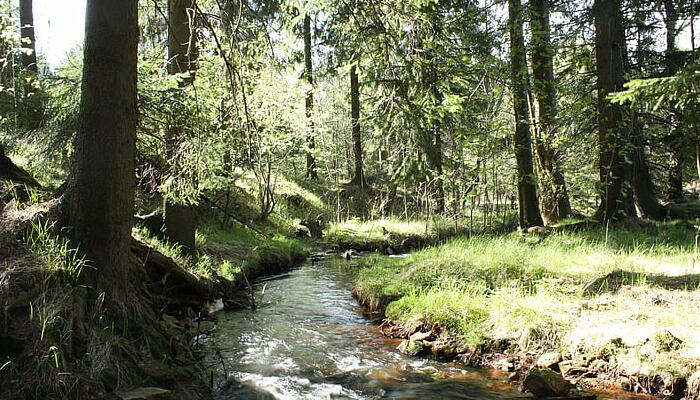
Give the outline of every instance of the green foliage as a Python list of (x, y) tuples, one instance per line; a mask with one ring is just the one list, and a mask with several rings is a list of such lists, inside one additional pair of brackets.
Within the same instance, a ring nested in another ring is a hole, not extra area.
[(560, 314), (581, 298), (585, 286), (591, 281), (614, 271), (627, 271), (630, 277), (621, 284), (647, 287), (655, 284), (646, 274), (682, 275), (692, 272), (695, 264), (695, 241), (684, 224), (658, 224), (643, 228), (615, 228), (607, 232), (597, 229), (574, 232), (552, 233), (543, 238), (524, 237), (518, 234), (455, 239), (443, 245), (416, 252), (406, 259), (379, 259), (371, 257), (361, 262), (354, 291), (362, 298), (388, 304), (386, 312), (389, 318), (404, 322), (420, 317), (430, 324), (436, 322), (472, 343), (506, 332), (512, 333), (525, 327), (535, 329), (558, 324), (564, 319)]
[(68, 279), (68, 283), (75, 285), (79, 285), (79, 277), (82, 269), (86, 267), (86, 261), (78, 255), (78, 251), (70, 245), (69, 241), (58, 234), (55, 228), (55, 223), (43, 222), (40, 221), (31, 223), (31, 228), (26, 236), (25, 241), (31, 254), (35, 256), (41, 264), (46, 267), (58, 277), (60, 272)]

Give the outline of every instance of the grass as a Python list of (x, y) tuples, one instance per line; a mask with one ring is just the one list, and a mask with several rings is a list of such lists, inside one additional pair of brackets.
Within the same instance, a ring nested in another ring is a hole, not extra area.
[[(382, 259), (369, 257), (362, 261), (355, 287), (356, 294), (367, 301), (386, 305), (386, 317), (399, 324), (422, 319), (429, 326), (436, 323), (467, 344), (484, 344), (490, 339), (508, 339), (521, 344), (521, 350), (546, 349), (561, 350), (571, 355), (598, 351), (615, 339), (622, 339), (624, 350), (619, 350), (619, 358), (629, 364), (624, 368), (643, 368), (686, 373), (700, 364), (700, 269), (695, 241), (697, 228), (687, 223), (665, 223), (633, 228), (590, 229), (578, 232), (559, 232), (546, 235), (526, 235), (484, 236), (454, 239), (443, 245), (419, 251), (404, 259)], [(657, 352), (645, 344), (659, 332), (668, 330), (684, 344), (680, 348)]]
[(305, 256), (307, 249), (302, 243), (294, 239), (281, 235), (275, 235), (267, 237), (255, 232), (248, 228), (235, 226), (224, 227), (214, 224), (208, 224), (201, 227), (196, 233), (196, 241), (200, 252), (194, 260), (183, 255), (179, 247), (163, 241), (151, 235), (143, 229), (134, 229), (134, 235), (156, 249), (172, 258), (182, 266), (191, 272), (203, 277), (213, 278), (222, 277), (234, 282), (254, 278), (265, 272), (274, 272), (275, 268), (284, 268), (292, 266)]
[[(385, 218), (367, 221), (355, 218), (331, 224), (324, 232), (324, 241), (348, 247), (374, 247), (379, 248), (390, 245), (397, 245), (408, 238), (428, 243), (437, 241), (441, 238), (453, 236), (460, 234), (465, 235), (484, 231), (484, 227), (478, 222), (478, 227), (470, 228), (468, 220), (464, 219), (457, 220), (443, 217), (434, 217), (430, 219), (405, 220), (393, 218)], [(492, 229), (497, 230), (502, 227), (499, 222)], [(476, 215), (476, 220), (482, 217)]]

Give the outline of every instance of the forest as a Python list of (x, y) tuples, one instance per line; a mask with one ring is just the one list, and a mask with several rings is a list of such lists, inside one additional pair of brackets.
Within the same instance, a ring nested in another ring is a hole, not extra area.
[[(696, 53), (696, 15), (700, 10), (695, 0), (65, 0), (8, 0), (0, 2), (0, 327), (0, 399), (204, 400), (209, 399), (700, 399), (700, 106), (700, 65)], [(52, 28), (59, 6), (66, 24), (85, 31), (70, 48)]]

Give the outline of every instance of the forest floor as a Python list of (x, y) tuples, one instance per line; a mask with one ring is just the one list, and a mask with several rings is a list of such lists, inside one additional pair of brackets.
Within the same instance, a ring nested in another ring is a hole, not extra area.
[(686, 221), (633, 227), (611, 228), (607, 233), (601, 229), (526, 235), (515, 233), (504, 235), (453, 239), (442, 245), (416, 252), (404, 259), (364, 258), (353, 293), (377, 317), (383, 321), (383, 330), (387, 335), (406, 338), (401, 350), (415, 354), (434, 354), (441, 357), (460, 358), (473, 365), (484, 365), (513, 372), (512, 378), (517, 381), (520, 372), (539, 362), (562, 372), (566, 378), (584, 387), (613, 386), (635, 391), (680, 398), (691, 375), (700, 369), (700, 262), (696, 240), (699, 229)]

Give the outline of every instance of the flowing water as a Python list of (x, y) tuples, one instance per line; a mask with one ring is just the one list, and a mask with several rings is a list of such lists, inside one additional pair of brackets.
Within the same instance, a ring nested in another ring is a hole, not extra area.
[[(507, 382), (502, 373), (466, 368), (458, 364), (404, 356), (396, 350), (400, 341), (383, 338), (375, 324), (366, 319), (350, 293), (352, 278), (352, 262), (336, 259), (326, 259), (308, 263), (288, 273), (263, 280), (256, 284), (258, 292), (265, 290), (262, 302), (256, 311), (233, 311), (221, 313), (215, 334), (204, 340), (208, 350), (205, 365), (215, 371), (218, 398), (223, 399), (520, 399), (529, 398)], [(599, 399), (632, 398), (617, 394), (602, 394)]]

